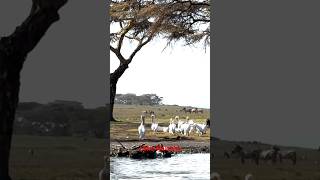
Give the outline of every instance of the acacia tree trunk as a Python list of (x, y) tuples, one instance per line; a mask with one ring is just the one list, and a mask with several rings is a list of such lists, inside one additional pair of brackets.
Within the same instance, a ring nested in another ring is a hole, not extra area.
[(116, 94), (116, 86), (119, 79), (123, 74), (128, 67), (128, 64), (126, 63), (122, 64), (120, 64), (120, 65), (114, 72), (110, 74), (110, 91), (111, 91), (110, 95), (111, 117), (111, 121), (115, 121), (115, 119), (113, 115), (114, 103), (115, 98)]
[(34, 0), (30, 14), (24, 22), (20, 26), (15, 29), (14, 33), (7, 37), (0, 38), (0, 180), (11, 180), (9, 173), (9, 159), (15, 114), (16, 109), (19, 99), (20, 77), (20, 71), (22, 70), (23, 64), (28, 54), (37, 44), (51, 25), (59, 19), (58, 11), (68, 0)]

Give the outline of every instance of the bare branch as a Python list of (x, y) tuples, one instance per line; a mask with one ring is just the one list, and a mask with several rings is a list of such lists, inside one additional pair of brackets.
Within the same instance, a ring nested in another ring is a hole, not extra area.
[(127, 61), (128, 61), (128, 64), (131, 63), (131, 62), (133, 58), (136, 54), (141, 48), (152, 40), (152, 37), (150, 37), (144, 42), (139, 44), (137, 47), (130, 56)]
[(135, 40), (139, 42), (140, 43), (141, 43), (143, 39), (139, 38), (140, 37), (128, 36), (124, 36), (127, 38), (131, 40)]
[(126, 60), (122, 55), (119, 50), (115, 48), (110, 45), (110, 50), (116, 55), (120, 62), (122, 64), (126, 63)]
[(119, 52), (120, 52), (122, 44), (123, 44), (123, 40), (125, 36), (129, 31), (129, 30), (133, 29), (131, 28), (135, 26), (134, 25), (133, 21), (131, 21), (128, 26), (124, 29), (123, 30), (123, 31), (120, 36), (119, 42), (118, 43), (118, 47), (117, 48)]

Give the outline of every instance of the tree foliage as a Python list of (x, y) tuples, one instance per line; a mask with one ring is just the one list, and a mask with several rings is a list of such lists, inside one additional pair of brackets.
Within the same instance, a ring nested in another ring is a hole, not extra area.
[[(210, 4), (209, 0), (202, 1), (196, 0), (117, 0), (110, 3), (110, 23), (114, 30), (111, 30), (110, 36), (111, 40), (110, 49), (117, 56), (121, 63), (130, 63), (138, 51), (145, 45), (152, 40), (157, 37), (167, 40), (168, 44), (181, 40), (187, 45), (191, 45), (203, 41), (205, 45), (209, 45), (210, 37)], [(121, 52), (121, 48), (125, 40), (128, 40), (136, 45), (129, 57), (125, 58)]]
[(135, 94), (127, 93), (129, 94), (117, 94), (115, 98), (115, 103), (118, 104), (135, 105), (149, 105), (153, 106), (154, 105), (158, 105), (162, 104), (162, 99), (164, 98), (157, 96), (159, 95), (153, 94), (144, 94), (140, 96), (138, 96)]

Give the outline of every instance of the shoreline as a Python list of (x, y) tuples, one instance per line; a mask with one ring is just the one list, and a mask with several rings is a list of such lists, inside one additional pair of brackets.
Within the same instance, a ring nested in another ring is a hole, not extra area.
[[(134, 140), (120, 140), (121, 144), (127, 148), (129, 149), (133, 146), (144, 144), (151, 146), (154, 146), (158, 144), (162, 144), (165, 146), (179, 146), (182, 148), (182, 152), (178, 154), (187, 154), (206, 153), (210, 153), (210, 141), (203, 141), (187, 140), (165, 141), (161, 140), (157, 141), (151, 140), (144, 140), (140, 141)], [(117, 151), (119, 147), (121, 147), (120, 143), (115, 140), (110, 140), (110, 157), (115, 157), (116, 155), (116, 151)]]

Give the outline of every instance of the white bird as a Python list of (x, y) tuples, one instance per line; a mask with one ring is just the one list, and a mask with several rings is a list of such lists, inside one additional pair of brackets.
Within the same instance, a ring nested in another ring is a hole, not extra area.
[[(178, 129), (181, 130), (181, 125), (185, 123), (184, 121), (180, 120), (179, 121), (179, 116), (176, 116), (175, 119), (178, 123), (177, 126)], [(188, 118), (188, 117), (187, 116), (187, 118)]]
[(194, 126), (196, 130), (199, 135), (202, 135), (206, 133), (207, 129), (208, 128), (206, 124), (194, 124)]
[(170, 126), (169, 124), (168, 129), (170, 134), (174, 134), (175, 133), (176, 125), (174, 122), (174, 121), (171, 117), (170, 122)]
[(143, 115), (141, 115), (141, 123), (139, 127), (138, 126), (139, 139), (142, 140), (140, 139), (144, 138), (145, 134), (145, 125), (144, 127), (145, 121), (145, 116)]
[(195, 121), (191, 120), (186, 121), (190, 124), (194, 124), (194, 122)]
[(182, 124), (180, 129), (181, 133), (183, 133), (185, 135), (189, 136), (189, 134), (190, 130), (193, 125), (194, 124), (183, 123), (185, 124)]
[(195, 124), (193, 120), (189, 120), (189, 117), (186, 118), (188, 119), (187, 123), (191, 125), (190, 127), (189, 134), (191, 134), (195, 129), (194, 123)]
[(151, 123), (151, 130), (155, 132), (154, 133), (157, 131), (158, 127), (158, 123), (156, 121), (155, 116), (153, 113), (151, 116), (152, 125)]
[(168, 129), (168, 127), (164, 127), (157, 125), (159, 126), (157, 126), (155, 131), (159, 132), (158, 131), (168, 132), (169, 127)]
[(176, 127), (175, 130), (176, 133), (181, 133), (181, 128)]
[(170, 127), (163, 127), (163, 132), (168, 132), (169, 128)]
[(200, 124), (195, 123), (194, 126), (197, 131), (197, 133), (199, 133), (201, 135), (205, 134), (207, 130), (209, 127), (208, 120), (206, 123)]

